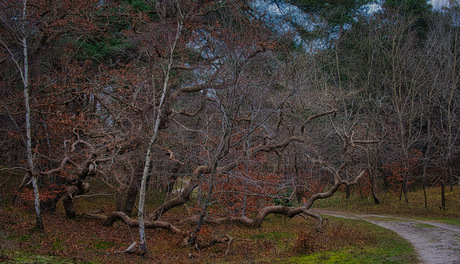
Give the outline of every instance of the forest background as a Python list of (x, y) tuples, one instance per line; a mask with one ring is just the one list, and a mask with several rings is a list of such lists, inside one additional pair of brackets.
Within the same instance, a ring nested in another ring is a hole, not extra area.
[[(309, 210), (317, 200), (328, 198), (341, 189), (349, 197), (353, 191), (379, 205), (386, 193), (396, 194), (403, 203), (410, 203), (409, 192), (422, 189), (425, 208), (429, 205), (426, 188), (440, 186), (439, 209), (448, 210), (446, 192), (459, 183), (460, 141), (460, 88), (460, 3), (452, 0), (437, 10), (423, 0), (351, 1), (288, 0), (262, 1), (236, 0), (214, 1), (187, 0), (65, 1), (0, 1), (0, 91), (1, 95), (0, 122), (1, 203), (34, 210), (36, 229), (47, 228), (41, 212), (55, 212), (60, 203), (67, 218), (92, 218), (110, 227), (119, 219), (131, 227), (139, 227), (139, 235), (125, 251), (148, 255), (146, 228), (161, 228), (184, 237), (184, 245), (203, 247), (232, 240), (229, 236), (204, 240), (207, 230), (217, 224), (235, 224), (258, 229), (270, 214), (311, 217), (322, 223), (322, 216)], [(113, 204), (79, 212), (78, 204), (82, 199), (110, 196)]]

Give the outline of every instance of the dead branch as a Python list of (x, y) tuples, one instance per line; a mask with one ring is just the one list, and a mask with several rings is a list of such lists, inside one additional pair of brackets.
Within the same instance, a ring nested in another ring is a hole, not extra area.
[(206, 83), (204, 84), (199, 84), (191, 86), (182, 87), (177, 90), (173, 93), (171, 94), (170, 99), (172, 101), (178, 98), (181, 94), (186, 93), (190, 93), (197, 92), (208, 89), (218, 89), (226, 86), (227, 85), (226, 83), (218, 84), (212, 84)]
[(303, 134), (305, 130), (305, 126), (313, 120), (320, 117), (331, 114), (336, 113), (337, 109), (332, 109), (332, 110), (321, 113), (311, 116), (302, 124), (301, 129), (301, 133)]
[(58, 167), (57, 168), (46, 171), (40, 171), (39, 174), (43, 176), (50, 175), (62, 171), (66, 164), (69, 162), (70, 158), (67, 156), (65, 156)]
[(228, 239), (227, 248), (225, 254), (226, 255), (228, 255), (230, 252), (232, 244), (234, 240), (233, 238), (227, 235), (226, 235), (229, 240)]
[(290, 137), (285, 141), (281, 143), (277, 144), (269, 145), (260, 145), (250, 150), (250, 153), (253, 154), (260, 151), (263, 152), (269, 152), (285, 148), (290, 144), (294, 142), (304, 142), (304, 139), (297, 137)]
[[(227, 247), (225, 255), (228, 255), (230, 251), (232, 243), (233, 243), (234, 239), (231, 237), (227, 235), (225, 235), (225, 237), (218, 238), (214, 238), (210, 240), (205, 242), (200, 240), (199, 238), (194, 247), (199, 251), (203, 249), (211, 247), (217, 244), (220, 244), (227, 243)], [(182, 242), (184, 246), (189, 245), (189, 244), (191, 237), (189, 234)]]
[(202, 104), (198, 109), (193, 112), (188, 112), (184, 110), (178, 111), (173, 110), (173, 113), (176, 114), (177, 114), (189, 117), (195, 117), (203, 108), (204, 110), (204, 104)]
[(363, 171), (356, 177), (355, 177), (353, 181), (349, 181), (340, 179), (340, 176), (333, 177), (337, 179), (332, 187), (326, 192), (321, 193), (317, 193), (311, 196), (308, 200), (305, 205), (307, 208), (311, 208), (311, 207), (315, 201), (319, 199), (323, 199), (331, 197), (339, 188), (342, 184), (349, 186), (356, 184), (360, 178), (364, 175), (365, 171)]
[(13, 171), (20, 170), (24, 171), (29, 172), (29, 169), (25, 167), (12, 167), (10, 168), (0, 168), (0, 171)]
[(105, 255), (109, 255), (122, 254), (130, 254), (135, 253), (135, 248), (137, 248), (139, 244), (136, 241), (132, 243), (126, 250), (122, 251), (117, 251), (110, 253), (105, 253)]
[[(202, 174), (210, 173), (212, 168), (209, 166), (202, 165), (197, 167), (193, 172), (192, 177), (188, 183), (184, 187), (178, 196), (167, 201), (148, 215), (148, 219), (154, 220), (158, 220), (161, 216), (164, 213), (175, 207), (179, 206), (185, 203), (190, 200), (190, 196), (195, 189), (198, 185), (199, 176)], [(237, 165), (232, 163), (225, 166), (217, 168), (217, 171), (226, 171), (233, 168)]]
[[(223, 217), (217, 218), (211, 217), (207, 216), (209, 217), (205, 217), (203, 221), (208, 224), (216, 224), (214, 225), (223, 224), (240, 224), (247, 227), (251, 227), (253, 223), (253, 220), (249, 218), (244, 216), (236, 217)], [(181, 220), (179, 223), (191, 223), (195, 224), (198, 223), (200, 217), (197, 215)]]
[[(103, 225), (107, 227), (113, 226), (111, 225), (118, 220), (122, 221), (130, 227), (139, 227), (139, 222), (130, 218), (129, 216), (122, 212), (114, 212), (106, 216), (107, 215), (97, 214), (88, 212), (80, 216), (85, 218), (96, 219), (103, 221)], [(180, 229), (174, 226), (167, 222), (161, 221), (145, 221), (145, 228), (155, 229), (159, 228), (167, 230), (172, 233), (185, 235), (186, 233), (181, 231)]]

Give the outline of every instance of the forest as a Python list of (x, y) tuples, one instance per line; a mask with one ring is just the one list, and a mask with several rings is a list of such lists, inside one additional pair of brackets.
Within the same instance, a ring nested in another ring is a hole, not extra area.
[[(43, 235), (53, 226), (63, 232), (85, 233), (107, 230), (104, 239), (116, 253), (138, 261), (156, 254), (152, 247), (162, 239), (176, 241), (158, 251), (167, 252), (181, 247), (191, 251), (188, 261), (202, 251), (221, 246), (222, 252), (211, 254), (230, 255), (238, 240), (228, 232), (231, 228), (258, 230), (272, 226), (272, 221), (297, 221), (292, 225), (306, 225), (321, 229), (331, 220), (313, 209), (339, 195), (346, 204), (365, 202), (381, 208), (392, 197), (401, 208), (418, 202), (423, 210), (442, 215), (460, 211), (460, 137), (460, 1), (450, 0), (435, 8), (426, 0), (219, 0), (0, 0), (0, 202), (1, 260), (7, 257), (15, 228), (28, 231), (26, 238)], [(129, 236), (121, 245), (113, 240), (127, 229)], [(302, 243), (320, 240), (318, 235), (310, 233)], [(72, 245), (66, 245), (64, 251), (71, 252)]]

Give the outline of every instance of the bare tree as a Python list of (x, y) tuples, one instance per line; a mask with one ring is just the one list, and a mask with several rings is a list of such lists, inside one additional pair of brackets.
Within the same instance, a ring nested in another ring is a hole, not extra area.
[(439, 16), (434, 19), (432, 27), (429, 33), (426, 47), (427, 51), (427, 56), (431, 64), (431, 72), (432, 87), (437, 87), (429, 92), (431, 106), (429, 116), (434, 117), (430, 124), (429, 129), (433, 129), (430, 133), (430, 142), (437, 150), (437, 155), (439, 158), (439, 167), (441, 168), (442, 174), (438, 179), (441, 186), (441, 204), (442, 208), (446, 208), (445, 189), (445, 185), (449, 183), (452, 185), (454, 181), (453, 164), (454, 156), (458, 154), (457, 150), (458, 140), (460, 133), (458, 120), (459, 108), (458, 102), (459, 94), (458, 89), (460, 78), (460, 63), (459, 36), (458, 27), (450, 25), (452, 22), (451, 18), (448, 14), (447, 16)]
[[(28, 41), (28, 30), (26, 27), (28, 18), (27, 17), (27, 0), (23, 0), (22, 5), (22, 11), (21, 15), (18, 19), (20, 22), (17, 32), (13, 32), (13, 34), (18, 34), (18, 36), (22, 50), (22, 60), (16, 58), (15, 53), (3, 40), (0, 35), (0, 41), (11, 56), (19, 71), (22, 80), (24, 92), (25, 112), (26, 136), (25, 140), (27, 153), (28, 166), (27, 172), (29, 176), (27, 180), (32, 182), (34, 193), (34, 202), (36, 217), (36, 227), (40, 230), (44, 228), (40, 208), (39, 188), (37, 182), (37, 176), (34, 163), (34, 156), (32, 148), (31, 116), (31, 112), (29, 88), (30, 84), (29, 77), (29, 59), (28, 52), (29, 48)], [(4, 23), (8, 19), (3, 17), (2, 22)], [(7, 24), (2, 26), (8, 26)]]
[(169, 78), (171, 73), (173, 60), (173, 55), (175, 51), (177, 43), (181, 35), (183, 24), (183, 16), (181, 8), (178, 3), (177, 9), (180, 14), (177, 24), (176, 33), (170, 41), (168, 54), (169, 56), (166, 66), (163, 73), (164, 76), (163, 87), (161, 91), (160, 100), (155, 112), (153, 132), (148, 143), (145, 159), (145, 163), (143, 171), (139, 197), (139, 204), (138, 215), (140, 239), (139, 249), (145, 254), (147, 251), (146, 239), (145, 234), (144, 214), (145, 194), (148, 175), (151, 161), (152, 149), (158, 137), (160, 123), (163, 113), (163, 109), (168, 92), (170, 88), (169, 85)]

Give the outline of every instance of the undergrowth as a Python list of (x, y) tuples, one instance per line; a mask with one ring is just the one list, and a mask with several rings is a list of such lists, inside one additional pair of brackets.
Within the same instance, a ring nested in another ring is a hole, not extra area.
[[(389, 235), (378, 227), (363, 222), (343, 219), (329, 218), (321, 229), (315, 220), (306, 221), (300, 217), (291, 219), (281, 216), (269, 216), (260, 229), (252, 229), (237, 225), (227, 225), (205, 226), (206, 234), (201, 238), (221, 237), (227, 235), (234, 239), (230, 252), (226, 256), (227, 244), (217, 244), (210, 248), (198, 250), (181, 244), (183, 237), (163, 230), (147, 230), (149, 253), (147, 257), (122, 254), (109, 254), (127, 248), (132, 241), (131, 233), (137, 239), (137, 230), (131, 230), (118, 221), (113, 227), (103, 227), (101, 223), (95, 220), (80, 218), (73, 220), (66, 219), (64, 213), (44, 214), (45, 229), (42, 233), (32, 229), (34, 219), (33, 215), (10, 210), (7, 216), (3, 210), (1, 217), (7, 220), (3, 230), (9, 230), (7, 235), (0, 242), (6, 259), (14, 260), (20, 256), (37, 256), (36, 259), (46, 256), (54, 256), (53, 263), (143, 263), (147, 262), (178, 263), (260, 263), (286, 262), (307, 259), (317, 256), (321, 258), (338, 254), (342, 255), (349, 251), (358, 252), (357, 255), (347, 255), (348, 258), (364, 259), (362, 254), (373, 257), (392, 258), (388, 252), (394, 250), (394, 258), (408, 264), (413, 257), (413, 251), (410, 247), (398, 253), (396, 248), (391, 247), (402, 243), (396, 235)], [(181, 228), (188, 230), (193, 226), (185, 223)], [(387, 247), (386, 251), (378, 250), (382, 245)]]
[[(8, 199), (4, 199), (0, 209), (0, 239), (1, 261), (12, 261), (19, 256), (25, 255), (38, 258), (49, 256), (54, 257), (53, 262), (72, 263), (144, 263), (148, 262), (177, 263), (365, 263), (411, 263), (416, 261), (414, 251), (409, 244), (392, 232), (365, 222), (329, 217), (322, 229), (314, 219), (306, 221), (300, 217), (291, 219), (284, 216), (272, 215), (266, 218), (261, 228), (251, 229), (237, 225), (205, 225), (200, 234), (202, 239), (229, 236), (234, 239), (229, 254), (225, 254), (228, 244), (217, 244), (212, 247), (200, 250), (182, 245), (183, 236), (169, 233), (164, 230), (147, 230), (149, 255), (144, 257), (135, 255), (111, 254), (126, 249), (139, 234), (136, 228), (129, 229), (125, 224), (118, 222), (112, 227), (103, 227), (100, 221), (91, 219), (79, 218), (72, 220), (67, 219), (60, 202), (55, 213), (44, 212), (45, 231), (39, 232), (33, 229), (35, 218), (32, 209), (27, 204), (11, 205)], [(317, 203), (315, 207), (366, 212), (377, 212), (393, 215), (401, 214), (427, 217), (443, 217), (460, 216), (453, 199), (460, 199), (457, 195), (460, 189), (456, 187), (453, 193), (448, 195), (448, 210), (441, 210), (433, 206), (428, 209), (420, 208), (418, 193), (409, 194), (409, 205), (390, 196), (385, 197), (382, 205), (375, 206), (369, 199), (355, 196), (348, 200), (341, 194)], [(99, 210), (104, 214), (115, 210), (115, 196), (104, 195), (84, 197), (76, 201), (76, 207), (79, 214), (89, 210)], [(187, 207), (178, 207), (163, 216), (164, 221), (181, 219)], [(165, 194), (149, 195), (149, 204), (161, 204)], [(182, 223), (178, 227), (184, 230), (192, 230), (195, 225)], [(430, 190), (429, 199), (435, 201), (436, 190)]]

